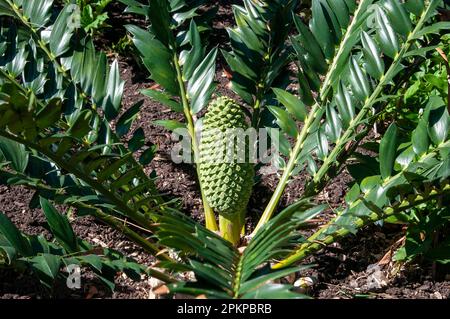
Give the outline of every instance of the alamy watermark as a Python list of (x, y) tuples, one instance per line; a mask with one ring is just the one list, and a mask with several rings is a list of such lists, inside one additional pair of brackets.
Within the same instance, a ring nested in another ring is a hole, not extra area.
[(68, 276), (66, 280), (66, 284), (69, 289), (81, 289), (81, 267), (75, 264), (71, 264), (66, 267), (66, 271), (68, 272)]
[(68, 29), (74, 30), (80, 28), (81, 26), (81, 10), (79, 6), (75, 4), (71, 4), (67, 6), (67, 9), (70, 14), (69, 17), (67, 21), (67, 25)]

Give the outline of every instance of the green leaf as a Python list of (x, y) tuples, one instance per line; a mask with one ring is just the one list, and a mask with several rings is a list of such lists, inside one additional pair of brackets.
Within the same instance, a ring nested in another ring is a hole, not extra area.
[(335, 15), (338, 21), (341, 28), (341, 29), (345, 29), (348, 27), (350, 20), (350, 13), (348, 10), (348, 8), (345, 3), (344, 0), (327, 0), (327, 2), (329, 6)]
[(87, 255), (78, 257), (77, 257), (81, 262), (86, 264), (93, 270), (100, 273), (102, 272), (103, 265), (100, 256), (92, 254)]
[(106, 119), (110, 121), (116, 117), (119, 111), (121, 104), (124, 87), (125, 82), (121, 79), (117, 60), (115, 60), (111, 66), (106, 84), (106, 92), (103, 105), (101, 106), (104, 108), (105, 114)]
[(330, 29), (329, 24), (329, 20), (330, 18), (328, 13), (325, 9), (321, 0), (312, 0), (312, 18), (310, 22), (310, 30), (314, 35), (322, 49), (326, 58), (330, 60), (333, 58), (335, 49), (334, 48), (335, 41), (334, 36), (334, 32)]
[[(286, 156), (289, 156), (291, 152), (291, 148), (290, 144), (288, 140), (283, 134), (279, 134), (280, 130), (277, 128), (270, 127), (266, 127), (266, 129), (275, 147), (278, 147), (281, 153)], [(278, 145), (274, 144), (277, 143), (274, 141), (278, 141)]]
[(230, 289), (230, 281), (229, 274), (219, 268), (216, 267), (207, 263), (201, 263), (194, 260), (190, 261), (191, 266), (197, 277), (205, 280), (213, 285), (215, 285), (219, 288), (225, 287)]
[(288, 268), (272, 272), (268, 274), (260, 276), (245, 282), (240, 286), (239, 293), (240, 295), (248, 293), (252, 290), (256, 289), (270, 281), (285, 277), (295, 272), (298, 272), (312, 267), (310, 266), (299, 266), (297, 267)]
[(89, 109), (85, 109), (77, 113), (72, 124), (67, 132), (68, 135), (79, 139), (83, 138), (86, 134), (88, 134), (91, 129), (90, 124), (92, 117), (92, 113)]
[(388, 18), (382, 9), (379, 6), (376, 10), (376, 21), (378, 26), (378, 30), (377, 34), (382, 51), (389, 57), (394, 58), (399, 51), (400, 50), (398, 40), (396, 35)]
[(404, 169), (408, 167), (408, 166), (413, 160), (415, 156), (415, 153), (412, 146), (409, 147), (404, 150), (404, 151), (400, 153), (396, 159), (396, 163), (398, 163), (399, 164), (401, 169)]
[[(337, 17), (334, 8), (330, 7), (327, 0), (320, 0), (323, 7), (325, 11), (324, 10), (327, 20), (328, 20), (328, 24), (330, 31), (333, 36), (334, 45), (338, 45), (340, 42), (342, 35), (342, 30)], [(334, 2), (338, 1), (340, 0), (334, 0), (336, 1)]]
[(311, 299), (308, 296), (298, 293), (292, 291), (292, 285), (276, 284), (269, 284), (271, 285), (266, 285), (260, 288), (245, 294), (240, 297), (243, 299)]
[(233, 72), (233, 79), (231, 82), (231, 89), (243, 99), (247, 104), (252, 105), (254, 102), (253, 97), (252, 95), (256, 93), (256, 92), (253, 81), (251, 81), (240, 74), (235, 72), (234, 74)]
[(13, 169), (18, 172), (23, 173), (28, 165), (29, 155), (28, 151), (26, 151), (25, 146), (14, 141), (12, 141), (0, 136), (0, 152), (6, 160), (10, 162)]
[[(92, 96), (95, 102), (100, 106), (106, 95), (106, 85), (105, 80), (107, 76), (108, 68), (107, 58), (105, 53), (101, 52), (99, 56), (95, 60), (96, 66), (86, 71), (89, 77), (93, 69), (95, 74), (92, 80)], [(94, 50), (94, 46), (92, 49)]]
[(382, 178), (385, 179), (391, 176), (392, 171), (396, 155), (398, 132), (397, 127), (394, 123), (389, 126), (380, 143), (380, 151), (379, 155), (380, 161), (380, 170)]
[(208, 103), (215, 88), (213, 82), (215, 75), (216, 65), (217, 47), (210, 52), (194, 71), (192, 76), (188, 83), (187, 92), (191, 102), (190, 104), (193, 114), (200, 112)]
[(449, 128), (450, 124), (449, 115), (446, 106), (441, 106), (430, 110), (429, 116), (429, 122), (428, 131), (431, 139), (434, 144), (438, 145), (446, 140), (449, 133)]
[(317, 130), (316, 136), (317, 142), (317, 155), (319, 159), (323, 160), (328, 156), (329, 152), (329, 146), (327, 137), (322, 130)]
[(32, 264), (33, 269), (36, 273), (40, 279), (42, 283), (48, 287), (52, 287), (59, 273), (60, 268), (61, 264), (61, 257), (51, 254), (43, 254), (36, 257), (31, 258), (30, 261)]
[(128, 145), (128, 149), (129, 147), (130, 151), (135, 152), (145, 145), (145, 134), (143, 129), (142, 128), (138, 128), (133, 135), (133, 137), (129, 140)]
[(357, 6), (358, 5), (356, 0), (344, 0), (346, 5), (347, 5), (348, 8), (350, 13), (352, 13), (356, 10)]
[(153, 99), (167, 106), (174, 111), (182, 113), (183, 112), (183, 108), (181, 104), (176, 101), (171, 99), (171, 97), (167, 94), (166, 93), (150, 89), (144, 89), (146, 90), (141, 90), (140, 93)]
[(313, 58), (317, 65), (317, 69), (325, 72), (328, 68), (324, 55), (321, 48), (313, 34), (311, 32), (304, 24), (297, 15), (294, 14), (294, 22), (299, 33), (300, 37), (296, 37), (291, 40), (298, 41), (302, 40), (302, 44), (304, 48), (308, 51), (311, 57)]
[(194, 20), (191, 20), (190, 26), (188, 34), (192, 48), (187, 54), (185, 61), (183, 65), (183, 76), (185, 80), (190, 79), (194, 72), (196, 68), (204, 57), (204, 49), (202, 45), (200, 35), (198, 31), (197, 26)]
[(286, 111), (278, 107), (272, 106), (268, 106), (269, 111), (276, 117), (277, 121), (277, 123), (282, 130), (289, 135), (293, 137), (295, 137), (298, 135), (298, 131), (295, 122)]
[[(71, 74), (73, 79), (79, 82), (84, 91), (88, 92), (91, 87), (92, 79), (93, 79), (92, 72), (94, 65), (95, 55), (94, 46), (92, 41), (87, 40), (86, 42), (80, 50), (76, 50), (73, 54), (70, 67)], [(103, 74), (103, 82), (105, 79), (105, 74)]]
[(449, 30), (450, 28), (450, 21), (446, 21), (442, 22), (438, 22), (424, 28), (417, 33), (415, 39), (419, 39), (425, 35), (432, 34), (436, 34), (440, 32), (442, 30)]
[(40, 196), (40, 203), (46, 217), (49, 226), (51, 231), (55, 237), (58, 242), (65, 248), (67, 252), (72, 253), (77, 251), (78, 249), (77, 237), (76, 237), (72, 228), (69, 222), (66, 217), (59, 213), (51, 203), (46, 199)]
[(299, 90), (299, 95), (304, 103), (309, 106), (310, 106), (314, 103), (314, 99), (311, 88), (306, 77), (303, 73), (304, 72), (298, 72)]
[(379, 166), (379, 162), (373, 157), (356, 153), (355, 152), (355, 156), (358, 162), (355, 164), (348, 165), (347, 168), (350, 174), (357, 182), (361, 182), (365, 177), (375, 175), (380, 175)]
[(150, 33), (135, 26), (131, 25), (125, 25), (126, 29), (133, 35), (133, 42), (141, 54), (143, 62), (146, 67), (149, 71), (153, 80), (159, 84), (169, 92), (175, 95), (179, 95), (179, 87), (177, 81), (177, 74), (173, 62), (173, 55), (167, 47)]
[(326, 124), (325, 129), (326, 135), (330, 138), (331, 142), (335, 142), (340, 138), (342, 130), (342, 122), (338, 115), (335, 108), (329, 105), (328, 105), (326, 109)]
[(5, 264), (7, 265), (11, 265), (17, 258), (17, 252), (15, 248), (11, 246), (9, 242), (7, 242), (0, 234), (0, 265), (7, 263)]
[(279, 102), (284, 105), (289, 113), (293, 115), (296, 119), (300, 121), (304, 121), (307, 115), (306, 108), (303, 102), (299, 98), (288, 92), (284, 90), (277, 88), (272, 88)]
[(17, 228), (7, 217), (7, 216), (0, 212), (0, 232), (6, 239), (21, 255), (26, 257), (32, 255), (32, 249), (29, 243), (25, 237), (21, 233)]
[(385, 0), (383, 3), (384, 7), (391, 18), (393, 27), (397, 32), (404, 36), (408, 36), (412, 29), (412, 25), (409, 16), (404, 8), (400, 2), (396, 0)]
[(161, 126), (165, 128), (170, 131), (175, 131), (176, 129), (185, 128), (186, 126), (186, 125), (175, 120), (157, 120), (153, 122), (156, 125)]
[(413, 149), (415, 153), (419, 156), (421, 156), (426, 153), (429, 147), (429, 141), (426, 122), (422, 119), (421, 118), (418, 125), (412, 134), (412, 139)]
[(14, 13), (10, 6), (5, 2), (4, 1), (0, 1), (0, 16), (9, 16), (14, 17)]
[(355, 202), (358, 198), (360, 194), (360, 189), (358, 183), (355, 183), (350, 189), (345, 196), (345, 201), (348, 206), (349, 206)]
[[(185, 21), (194, 17), (198, 16), (198, 13), (196, 12), (198, 9), (198, 7), (194, 7), (189, 10), (184, 12), (180, 12), (173, 14), (173, 18), (177, 23), (179, 25), (183, 24)], [(190, 21), (194, 21), (194, 19), (193, 19)]]
[(368, 176), (362, 180), (360, 187), (361, 192), (365, 194), (368, 194), (371, 190), (380, 185), (381, 185), (382, 181), (380, 177), (381, 176)]
[(356, 98), (361, 101), (365, 101), (369, 97), (371, 93), (371, 88), (368, 79), (366, 75), (359, 65), (357, 61), (352, 57), (350, 63), (350, 73), (349, 82), (351, 85), (353, 93)]
[(61, 117), (63, 109), (63, 105), (62, 100), (58, 98), (54, 98), (49, 101), (38, 113), (36, 119), (36, 123), (39, 128), (47, 128), (56, 123)]
[(167, 47), (174, 42), (173, 34), (170, 28), (170, 23), (172, 19), (170, 15), (169, 1), (163, 0), (153, 0), (149, 3), (150, 7), (147, 13), (149, 17), (152, 24), (151, 28), (155, 36)]
[(306, 48), (305, 50), (303, 46), (299, 45), (294, 40), (293, 45), (296, 52), (303, 72), (301, 72), (308, 80), (308, 84), (313, 91), (318, 91), (321, 85), (321, 81), (319, 75), (313, 67), (315, 63), (310, 55), (306, 53)]
[(241, 42), (245, 47), (244, 51), (254, 56), (260, 56), (264, 49), (262, 41), (257, 36), (250, 27), (244, 26), (231, 30), (228, 30), (231, 38), (238, 42)]
[(365, 62), (366, 69), (369, 75), (378, 80), (384, 75), (385, 67), (384, 63), (381, 57), (381, 54), (375, 42), (366, 32), (362, 32), (362, 36), (361, 40), (362, 40)]
[(135, 0), (118, 0), (121, 2), (126, 5), (127, 5), (127, 7), (124, 12), (130, 13), (134, 13), (147, 17), (147, 14), (149, 7), (150, 6), (146, 5), (142, 4), (142, 3)]
[(132, 153), (127, 153), (129, 154), (123, 154), (120, 158), (115, 161), (111, 163), (104, 169), (100, 171), (97, 175), (98, 181), (102, 181), (116, 173), (122, 167), (126, 164), (128, 160), (132, 157)]
[(433, 45), (435, 46), (430, 46), (422, 47), (418, 49), (408, 51), (404, 56), (405, 58), (407, 57), (416, 56), (420, 56), (424, 58), (426, 58), (426, 54), (431, 51), (435, 51), (439, 46), (440, 45)]
[(339, 85), (337, 94), (335, 95), (336, 103), (337, 107), (345, 128), (347, 128), (355, 116), (355, 111), (354, 102), (349, 92), (342, 81), (341, 81)]
[(119, 137), (122, 137), (128, 133), (130, 129), (133, 122), (135, 121), (144, 102), (144, 100), (140, 100), (127, 110), (119, 119), (116, 126), (116, 132)]
[(413, 13), (414, 15), (419, 16), (422, 12), (424, 8), (424, 0), (406, 0), (404, 4), (405, 8), (409, 11)]
[(28, 17), (32, 23), (35, 28), (40, 28), (44, 27), (51, 16), (51, 9), (53, 4), (53, 0), (43, 0), (39, 1), (23, 1), (23, 12), (24, 16)]
[[(285, 212), (287, 210), (292, 210), (295, 212), (292, 217), (293, 220), (300, 226), (307, 222), (308, 221), (314, 218), (325, 210), (329, 208), (329, 205), (327, 204), (318, 205), (310, 208), (306, 209), (304, 200), (301, 200), (293, 204), (281, 212)], [(303, 201), (303, 207), (299, 205), (301, 201), (302, 203)], [(309, 267), (311, 266), (306, 266)]]
[(237, 55), (232, 54), (225, 51), (226, 50), (221, 50), (221, 52), (226, 61), (231, 68), (233, 72), (239, 73), (240, 74), (244, 77), (253, 82), (257, 80), (258, 76), (258, 74), (252, 68), (247, 65), (247, 63)]
[(156, 153), (156, 146), (152, 146), (148, 148), (147, 148), (140, 157), (139, 159), (139, 163), (145, 166), (146, 165), (148, 165), (153, 159)]
[(417, 80), (407, 89), (404, 96), (404, 100), (407, 101), (407, 100), (412, 98), (413, 97), (419, 92), (421, 85), (421, 81), (419, 80)]
[[(309, 173), (314, 176), (317, 173), (318, 169), (316, 162), (314, 160), (311, 155), (307, 155), (306, 157), (307, 167)], [(314, 135), (316, 138), (315, 137), (316, 143), (318, 139), (318, 135)]]
[(55, 22), (52, 28), (51, 34), (49, 38), (50, 40), (50, 49), (53, 55), (58, 57), (68, 51), (70, 47), (70, 41), (74, 32), (76, 23), (74, 22), (75, 6), (66, 6), (60, 13)]

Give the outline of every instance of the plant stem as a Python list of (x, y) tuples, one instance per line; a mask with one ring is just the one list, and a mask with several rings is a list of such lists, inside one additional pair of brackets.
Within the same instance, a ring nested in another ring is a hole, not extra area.
[(253, 107), (254, 110), (251, 121), (251, 125), (254, 129), (258, 129), (259, 123), (259, 119), (261, 108), (260, 109), (261, 104), (261, 100), (258, 98), (257, 98)]
[(152, 268), (148, 268), (146, 271), (148, 274), (150, 276), (160, 280), (166, 283), (176, 283), (180, 281), (167, 274)]
[(294, 168), (297, 161), (298, 154), (299, 154), (309, 133), (309, 129), (314, 122), (319, 105), (316, 103), (312, 108), (308, 116), (305, 121), (305, 124), (300, 134), (297, 138), (296, 144), (291, 152), (289, 161), (272, 196), (256, 227), (251, 235), (253, 237), (262, 226), (269, 221), (274, 212), (283, 193), (291, 176), (291, 173)]
[(231, 242), (235, 247), (239, 244), (242, 227), (242, 213), (236, 213), (231, 215), (219, 215), (219, 221), (220, 233), (223, 238)]
[[(189, 133), (191, 137), (191, 145), (194, 157), (194, 162), (196, 167), (197, 175), (200, 176), (199, 171), (198, 159), (199, 155), (199, 149), (196, 136), (195, 127), (193, 119), (193, 115), (190, 108), (188, 100), (184, 81), (183, 80), (181, 69), (179, 62), (178, 56), (175, 52), (173, 60), (177, 75), (177, 80), (179, 85), (180, 95), (183, 107), (184, 114), (187, 121), (187, 126)], [(212, 231), (217, 231), (218, 228), (213, 209), (209, 205), (203, 190), (202, 184), (199, 178), (198, 179), (204, 208), (205, 220), (206, 228)]]

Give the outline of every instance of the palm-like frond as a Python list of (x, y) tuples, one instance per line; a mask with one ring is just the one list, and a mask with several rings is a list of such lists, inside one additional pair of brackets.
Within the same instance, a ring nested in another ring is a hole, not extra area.
[(244, 0), (243, 6), (237, 5), (232, 6), (236, 23), (235, 27), (227, 29), (230, 38), (231, 52), (222, 50), (223, 55), (232, 71), (231, 88), (249, 105), (253, 108), (252, 123), (254, 127), (260, 127), (260, 121), (267, 122), (266, 105), (274, 98), (270, 87), (286, 88), (289, 84), (289, 73), (288, 65), (290, 61), (291, 49), (287, 40), (293, 21), (291, 12), (296, 8), (298, 1), (292, 0), (284, 1), (260, 1)]
[[(394, 216), (399, 216), (403, 212), (426, 202), (436, 201), (436, 206), (444, 208), (448, 203), (447, 197), (450, 192), (450, 117), (445, 103), (439, 96), (431, 96), (423, 115), (408, 141), (402, 141), (396, 125), (392, 123), (380, 143), (379, 162), (374, 161), (372, 167), (377, 172), (374, 176), (366, 175), (364, 179), (354, 185), (347, 195), (346, 200), (346, 207), (340, 210), (335, 218), (309, 238), (307, 243), (300, 245), (296, 252), (275, 267), (283, 267), (297, 261), (348, 234), (353, 233), (365, 225)], [(355, 164), (357, 169), (363, 169), (365, 164)]]
[[(161, 243), (177, 250), (181, 254), (180, 258), (189, 260), (185, 266), (195, 274), (196, 282), (178, 283), (169, 286), (171, 293), (185, 293), (193, 295), (205, 295), (211, 298), (303, 298), (306, 297), (291, 290), (294, 288), (291, 284), (277, 284), (273, 281), (309, 267), (310, 266), (299, 266), (277, 271), (270, 271), (270, 263), (286, 255), (294, 245), (302, 241), (302, 237), (298, 232), (299, 227), (309, 219), (321, 212), (326, 207), (322, 206), (314, 207), (306, 201), (301, 201), (295, 206), (281, 213), (267, 224), (251, 241), (242, 253), (225, 240), (187, 217), (176, 212), (162, 214), (158, 221), (159, 227), (157, 235)], [(162, 261), (161, 266), (168, 265)]]
[[(312, 178), (306, 189), (306, 196), (314, 196), (323, 189), (330, 177), (337, 174), (348, 156), (364, 136), (364, 128), (368, 127), (375, 115), (382, 111), (383, 102), (389, 97), (390, 89), (395, 90), (395, 81), (403, 82), (401, 71), (414, 61), (414, 57), (421, 54), (429, 48), (428, 37), (443, 29), (449, 28), (449, 23), (438, 23), (434, 17), (436, 10), (443, 2), (439, 0), (425, 2), (416, 9), (417, 17), (407, 11), (408, 7), (399, 6), (397, 2), (388, 0), (376, 1), (372, 0), (354, 1), (347, 1), (340, 6), (349, 10), (334, 10), (329, 1), (317, 0), (312, 2), (313, 12), (309, 28), (296, 17), (296, 24), (299, 34), (291, 40), (298, 56), (300, 93), (301, 101), (287, 92), (278, 92), (280, 102), (286, 104), (286, 109), (275, 107), (270, 108), (284, 134), (297, 138), (294, 146), (285, 150), (290, 159), (285, 165), (283, 175), (271, 201), (265, 211), (258, 228), (269, 219), (276, 207), (277, 199), (283, 191), (293, 171), (301, 171), (305, 164)], [(304, 122), (302, 129), (298, 131), (293, 118)], [(280, 136), (280, 144), (289, 145), (287, 138)], [(308, 114), (304, 111), (299, 113), (298, 110), (306, 110), (305, 104), (312, 104)], [(345, 18), (351, 11), (355, 9), (351, 19)], [(313, 93), (317, 96), (313, 100), (307, 97), (312, 97)], [(343, 26), (344, 22), (348, 22), (348, 27)], [(318, 74), (323, 74), (323, 79), (319, 78)], [(312, 157), (317, 154), (317, 160)], [(314, 65), (317, 69), (310, 69)]]
[[(70, 266), (89, 267), (109, 289), (114, 290), (114, 280), (118, 272), (124, 272), (134, 280), (139, 280), (146, 271), (145, 267), (118, 252), (108, 248), (96, 247), (76, 236), (66, 216), (59, 213), (51, 203), (41, 197), (41, 205), (46, 218), (47, 226), (54, 237), (55, 241), (47, 241), (43, 235), (27, 235), (20, 232), (16, 227), (4, 214), (0, 212), (0, 267), (20, 269), (30, 269), (48, 289), (52, 289), (58, 279), (67, 277), (67, 272), (62, 269)], [(171, 278), (161, 273), (151, 271), (151, 275), (171, 282)]]
[[(18, 5), (8, 0), (2, 0), (0, 36), (2, 40), (0, 55), (0, 148), (6, 160), (10, 162), (9, 168), (1, 171), (1, 181), (9, 183), (26, 184), (38, 190), (36, 196), (43, 196), (79, 207), (85, 213), (92, 213), (101, 219), (99, 212), (105, 212), (109, 223), (117, 227), (120, 223), (114, 222), (108, 214), (131, 219), (142, 227), (150, 228), (151, 218), (150, 214), (166, 204), (156, 189), (154, 180), (145, 173), (143, 167), (151, 161), (155, 151), (154, 147), (146, 147), (142, 138), (130, 138), (129, 148), (119, 139), (128, 132), (143, 102), (139, 102), (119, 117), (124, 83), (121, 79), (117, 60), (109, 67), (105, 54), (96, 52), (91, 39), (73, 24), (73, 8), (69, 5), (56, 13), (52, 1), (28, 2)], [(150, 242), (145, 246), (154, 253), (159, 250)], [(116, 130), (112, 129), (110, 122), (117, 119)], [(138, 162), (134, 156), (138, 150), (142, 153)], [(135, 239), (142, 238), (128, 229)], [(138, 129), (135, 136), (142, 134)]]
[[(336, 70), (329, 75), (330, 88), (334, 93), (327, 103), (327, 92), (321, 92), (322, 106), (322, 116), (326, 122), (318, 127), (314, 137), (318, 144), (316, 151), (319, 158), (320, 168), (316, 169), (309, 157), (310, 171), (313, 179), (308, 188), (307, 192), (309, 196), (317, 193), (329, 179), (339, 168), (339, 164), (345, 162), (345, 146), (353, 140), (360, 141), (363, 136), (361, 126), (368, 127), (371, 122), (369, 118), (383, 111), (385, 101), (406, 78), (401, 77), (407, 67), (415, 65), (415, 58), (422, 55), (431, 46), (427, 37), (432, 33), (450, 27), (449, 24), (441, 24), (434, 20), (436, 9), (443, 1), (431, 1), (425, 5), (421, 6), (421, 10), (417, 17), (410, 19), (410, 12), (396, 1), (388, 0), (384, 1), (361, 1), (359, 9), (369, 14), (365, 23), (360, 26), (352, 37), (355, 37), (355, 45), (359, 43), (360, 49), (353, 48), (348, 54), (344, 64), (337, 63)], [(324, 145), (330, 143), (332, 147)]]

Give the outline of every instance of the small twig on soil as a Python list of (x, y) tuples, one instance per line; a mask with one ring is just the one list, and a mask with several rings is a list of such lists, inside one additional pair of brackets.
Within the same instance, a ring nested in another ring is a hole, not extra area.
[(114, 216), (111, 217), (121, 222), (125, 225), (130, 225), (140, 230), (148, 233), (153, 234), (151, 231), (140, 226), (125, 219), (122, 219), (118, 217)]

